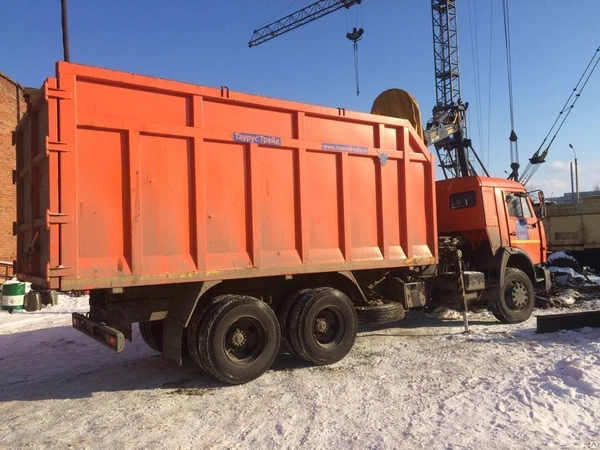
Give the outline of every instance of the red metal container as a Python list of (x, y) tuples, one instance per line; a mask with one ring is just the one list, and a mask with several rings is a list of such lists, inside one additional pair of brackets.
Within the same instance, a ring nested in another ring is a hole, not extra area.
[(47, 79), (17, 128), (18, 178), (18, 271), (20, 279), (51, 288), (73, 290), (319, 272), (437, 264), (437, 238), (433, 157), (406, 120), (284, 101), (81, 65), (58, 62), (56, 77)]

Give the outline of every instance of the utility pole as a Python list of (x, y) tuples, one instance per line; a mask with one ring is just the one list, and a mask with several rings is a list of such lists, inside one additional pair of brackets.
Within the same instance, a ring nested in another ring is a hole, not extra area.
[(578, 166), (576, 152), (572, 144), (569, 144), (569, 146), (573, 151), (574, 155), (575, 169), (575, 189), (576, 194), (575, 201), (578, 205), (579, 201), (579, 194), (578, 173)]
[(69, 49), (68, 27), (67, 14), (67, 0), (61, 0), (61, 7), (62, 29), (62, 37), (63, 43), (64, 59), (66, 62), (70, 62)]
[(571, 194), (572, 202), (575, 203), (575, 191), (574, 184), (573, 167), (573, 163), (574, 162), (570, 161), (570, 167), (571, 185)]

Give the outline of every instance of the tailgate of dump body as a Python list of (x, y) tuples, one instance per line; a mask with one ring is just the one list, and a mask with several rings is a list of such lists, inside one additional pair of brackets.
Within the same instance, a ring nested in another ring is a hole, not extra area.
[(58, 120), (58, 99), (67, 97), (66, 93), (57, 89), (57, 79), (49, 78), (28, 105), (28, 110), (17, 126), (16, 135), (17, 221), (13, 227), (17, 237), (17, 259), (15, 273), (22, 279), (44, 287), (59, 288), (58, 279), (62, 276), (70, 276), (74, 274), (72, 267), (68, 268), (61, 267), (59, 259), (60, 224), (68, 221), (69, 217), (61, 213), (60, 205), (64, 195), (60, 198), (59, 185), (59, 168), (60, 154), (67, 149), (59, 137)]
[(427, 265), (437, 263), (437, 244), (433, 158), (407, 121), (238, 93), (81, 65), (58, 62), (56, 78), (48, 78), (17, 129), (18, 170), (18, 273), (21, 278), (46, 287), (74, 290), (332, 271)]

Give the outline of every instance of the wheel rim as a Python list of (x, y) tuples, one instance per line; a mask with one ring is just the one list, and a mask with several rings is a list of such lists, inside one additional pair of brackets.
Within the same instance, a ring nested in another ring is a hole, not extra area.
[(234, 363), (240, 365), (248, 365), (257, 359), (262, 353), (266, 346), (266, 330), (260, 321), (253, 317), (241, 317), (235, 321), (228, 327), (223, 344), (224, 352), (229, 360)]
[(519, 310), (524, 308), (527, 304), (529, 296), (526, 287), (522, 283), (516, 282), (512, 282), (508, 287), (506, 291), (505, 296), (507, 304), (511, 309), (515, 310)]
[(332, 348), (338, 345), (343, 339), (345, 333), (346, 325), (345, 318), (341, 310), (333, 307), (326, 307), (319, 311), (314, 320), (313, 327), (313, 336), (318, 345), (326, 349)]

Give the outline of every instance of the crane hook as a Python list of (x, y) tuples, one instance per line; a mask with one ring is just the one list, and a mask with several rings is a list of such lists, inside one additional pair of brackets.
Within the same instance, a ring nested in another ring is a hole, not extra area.
[(358, 66), (358, 42), (362, 37), (364, 33), (364, 28), (358, 28), (354, 27), (352, 32), (346, 34), (347, 39), (353, 42), (354, 52), (355, 73), (357, 90), (357, 97), (359, 94), (359, 89)]

